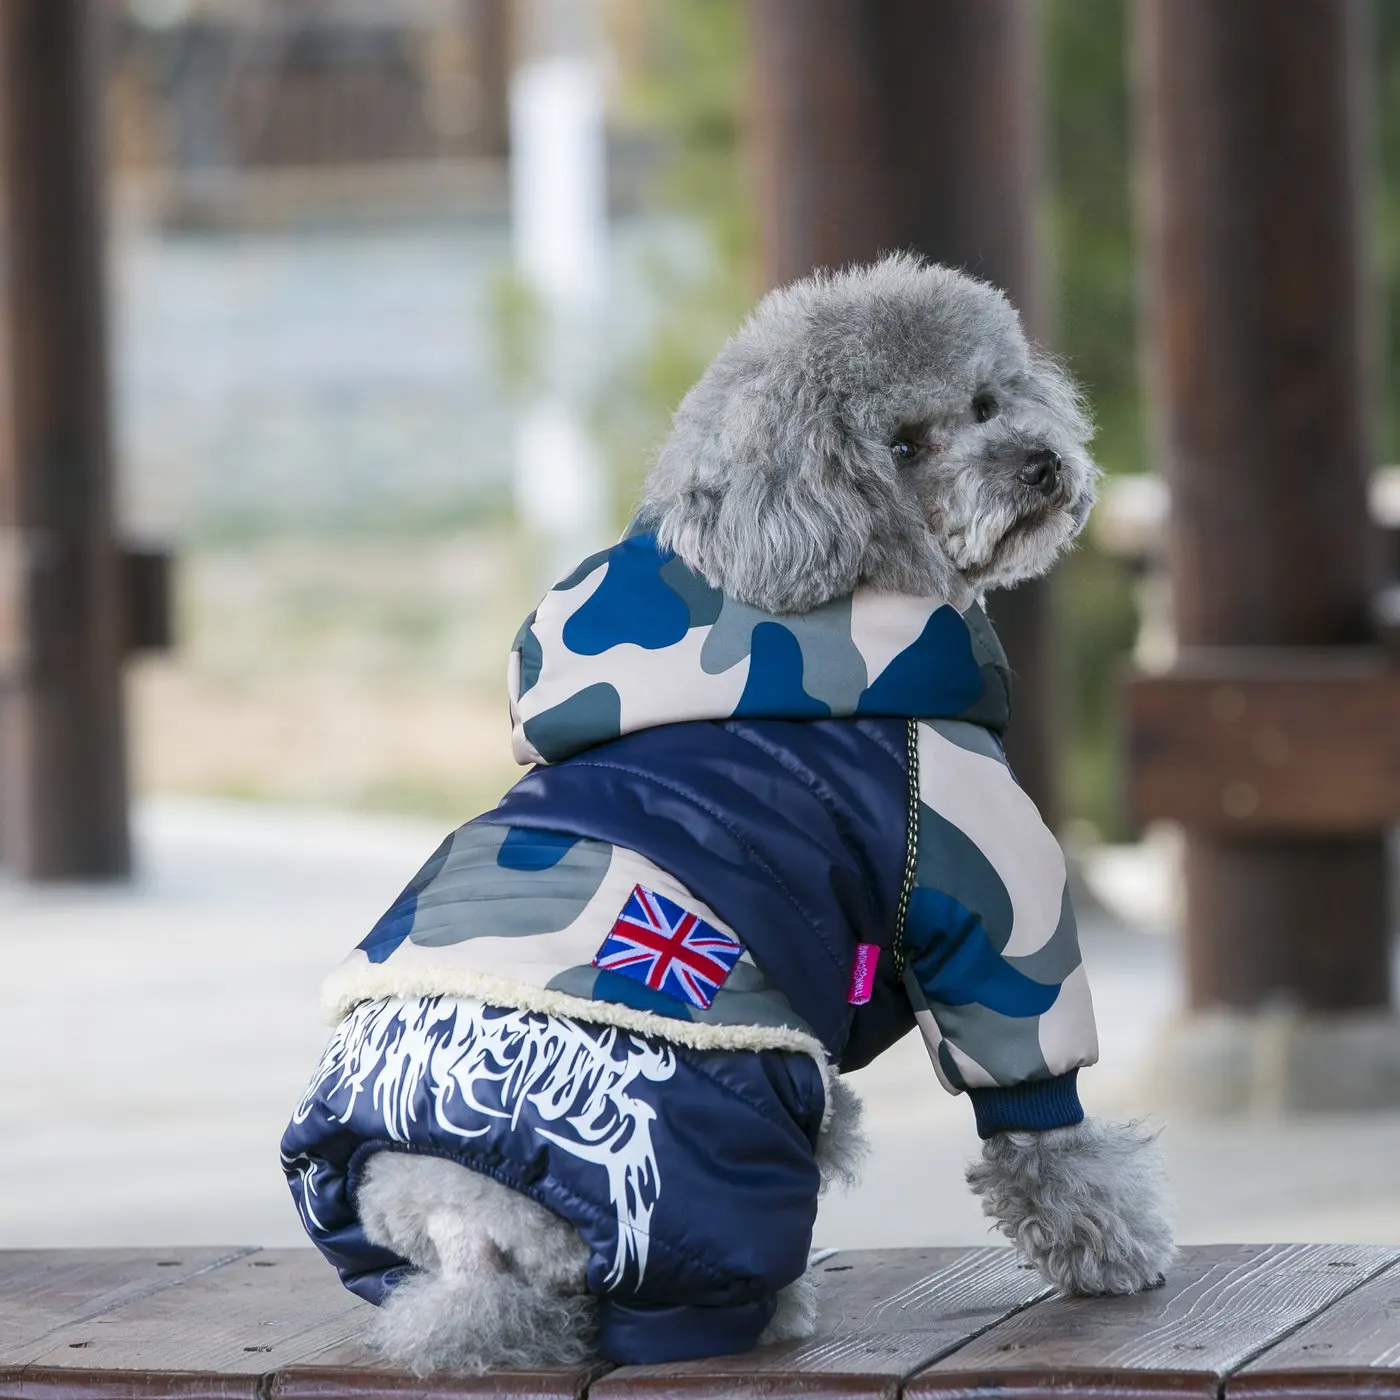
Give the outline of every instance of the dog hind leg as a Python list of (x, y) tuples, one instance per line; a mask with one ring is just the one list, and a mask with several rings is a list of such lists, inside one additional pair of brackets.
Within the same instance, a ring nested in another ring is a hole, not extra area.
[(772, 1319), (758, 1341), (758, 1345), (806, 1339), (815, 1333), (819, 1302), (817, 1280), (809, 1270), (777, 1294), (777, 1308)]
[[(868, 1141), (863, 1130), (863, 1105), (853, 1090), (834, 1074), (828, 1087), (829, 1111), (818, 1137), (815, 1152), (823, 1193), (833, 1184), (848, 1190), (858, 1182), (862, 1166), (868, 1154)], [(763, 1344), (806, 1339), (815, 1333), (819, 1306), (817, 1276), (810, 1270), (777, 1293), (777, 1311), (758, 1341)]]
[(448, 1369), (478, 1373), (495, 1368), (524, 1368), (570, 1364), (588, 1357), (596, 1322), (596, 1302), (585, 1289), (588, 1249), (571, 1225), (526, 1196), (449, 1160), (387, 1150), (376, 1153), (368, 1162), (355, 1198), (367, 1238), (409, 1260), (416, 1267), (389, 1294), (372, 1325), (372, 1340), (386, 1358), (421, 1375)]

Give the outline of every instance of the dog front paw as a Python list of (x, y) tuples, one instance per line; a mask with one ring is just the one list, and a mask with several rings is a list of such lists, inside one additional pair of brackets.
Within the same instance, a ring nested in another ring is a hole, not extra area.
[(1139, 1123), (1103, 1124), (1087, 1120), (1075, 1126), (1038, 1133), (1018, 1132), (1000, 1134), (985, 1142), (982, 1161), (970, 1166), (966, 1175), (971, 1189), (982, 1199), (983, 1209), (1051, 1285), (1068, 1294), (1126, 1294), (1161, 1286), (1174, 1253), (1164, 1166), (1155, 1132)]

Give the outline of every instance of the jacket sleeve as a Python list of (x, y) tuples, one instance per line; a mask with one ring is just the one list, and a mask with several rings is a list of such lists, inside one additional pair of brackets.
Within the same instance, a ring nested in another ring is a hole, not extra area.
[(1009, 1130), (1041, 1130), (1077, 1123), (1083, 1116), (1076, 1090), (1076, 1071), (1098, 1059), (1096, 1031), (1061, 849), (1029, 798), (1016, 783), (992, 734), (977, 726), (948, 720), (919, 725), (918, 858), (905, 926), (906, 986), (935, 1069), (949, 1091), (969, 1093), (982, 1137)]

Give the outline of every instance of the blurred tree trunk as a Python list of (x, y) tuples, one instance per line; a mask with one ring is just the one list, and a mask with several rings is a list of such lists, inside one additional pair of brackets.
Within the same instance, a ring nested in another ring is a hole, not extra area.
[[(1036, 229), (1042, 183), (1040, 78), (1034, 0), (750, 0), (754, 85), (754, 133), (764, 276), (774, 286), (820, 268), (873, 259), (885, 250), (912, 249), (997, 284), (1008, 292), (1033, 337), (1044, 338), (1047, 318)], [(1060, 677), (1053, 644), (1052, 583), (1040, 581), (989, 598), (989, 608), (1015, 670), (1009, 755), (1019, 778), (1053, 827), (1061, 817), (1057, 768)]]

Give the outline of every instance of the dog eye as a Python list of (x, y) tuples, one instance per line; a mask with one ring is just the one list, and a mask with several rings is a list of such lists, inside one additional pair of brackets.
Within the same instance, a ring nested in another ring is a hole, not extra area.
[(921, 450), (919, 444), (911, 440), (901, 438), (894, 441), (891, 445), (890, 450), (896, 461), (902, 464), (907, 464), (912, 462), (918, 457)]
[(996, 416), (999, 410), (999, 405), (995, 397), (988, 393), (980, 393), (972, 399), (972, 410), (977, 423), (983, 423)]

